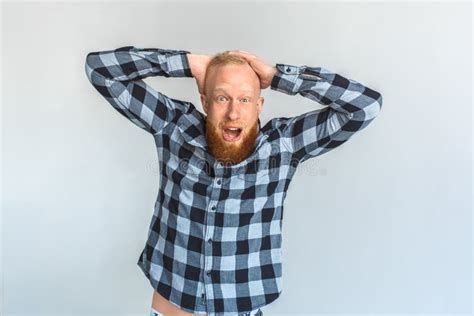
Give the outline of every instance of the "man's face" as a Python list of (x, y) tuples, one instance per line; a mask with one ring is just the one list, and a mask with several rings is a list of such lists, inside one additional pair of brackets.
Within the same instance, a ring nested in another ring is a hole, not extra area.
[(260, 96), (260, 81), (257, 75), (248, 63), (236, 65), (236, 64), (221, 65), (211, 68), (205, 83), (205, 94), (201, 95), (201, 100), (203, 108), (207, 115), (206, 120), (206, 138), (212, 154), (218, 160), (232, 164), (239, 163), (250, 155), (253, 151), (258, 131), (258, 117), (263, 105), (264, 98)]

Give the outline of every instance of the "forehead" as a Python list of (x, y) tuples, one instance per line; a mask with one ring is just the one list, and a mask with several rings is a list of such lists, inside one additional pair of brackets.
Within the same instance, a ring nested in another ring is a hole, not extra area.
[(221, 91), (225, 92), (229, 92), (233, 90), (241, 92), (245, 92), (254, 93), (256, 89), (260, 85), (258, 76), (248, 64), (238, 65), (232, 65), (220, 65), (214, 70), (212, 84), (212, 91), (215, 92)]
[[(224, 86), (218, 86), (213, 89), (213, 92), (230, 92), (231, 89), (232, 91), (232, 87)], [(240, 92), (249, 93), (253, 93), (254, 91), (254, 89), (248, 88), (244, 88), (234, 87)]]

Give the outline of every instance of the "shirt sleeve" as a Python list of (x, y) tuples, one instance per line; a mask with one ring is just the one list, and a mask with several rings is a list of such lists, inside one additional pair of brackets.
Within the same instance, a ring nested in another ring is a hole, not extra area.
[(290, 95), (300, 95), (327, 106), (322, 109), (313, 110), (294, 117), (282, 117), (274, 119), (274, 126), (279, 130), (283, 143), (294, 155), (299, 162), (324, 154), (344, 143), (356, 133), (366, 127), (380, 112), (382, 105), (382, 97), (380, 93), (354, 80), (346, 78), (323, 67), (296, 66), (285, 64), (276, 64), (277, 72), (271, 81), (271, 89)]
[(131, 46), (126, 46), (117, 49), (88, 53), (85, 64), (85, 72), (90, 82), (101, 95), (120, 113), (136, 125), (150, 133), (155, 134), (159, 132), (170, 122), (185, 109), (188, 102), (173, 99), (157, 91), (141, 79), (151, 76), (178, 77), (193, 77), (187, 56), (190, 51), (153, 48), (142, 48)]

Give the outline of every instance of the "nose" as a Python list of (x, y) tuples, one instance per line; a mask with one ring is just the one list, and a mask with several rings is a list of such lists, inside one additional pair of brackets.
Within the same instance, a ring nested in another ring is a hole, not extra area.
[(240, 118), (240, 111), (239, 107), (238, 102), (237, 102), (233, 100), (229, 103), (227, 114), (228, 119), (232, 121), (236, 120)]

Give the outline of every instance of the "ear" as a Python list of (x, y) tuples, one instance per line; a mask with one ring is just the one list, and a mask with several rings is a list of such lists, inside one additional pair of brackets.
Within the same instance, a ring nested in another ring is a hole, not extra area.
[(200, 97), (204, 112), (207, 114), (208, 110), (207, 98), (205, 94), (200, 94)]
[(264, 97), (262, 96), (260, 96), (257, 102), (257, 108), (259, 115), (262, 110), (264, 102)]

